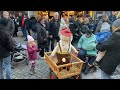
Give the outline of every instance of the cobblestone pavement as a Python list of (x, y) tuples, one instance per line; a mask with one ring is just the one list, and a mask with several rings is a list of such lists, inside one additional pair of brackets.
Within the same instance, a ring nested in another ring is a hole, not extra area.
[[(37, 61), (36, 59), (36, 73), (34, 75), (30, 75), (29, 72), (29, 65), (27, 65), (23, 62), (16, 64), (14, 69), (12, 69), (12, 78), (15, 79), (49, 79), (49, 67), (45, 60), (41, 60), (40, 57)], [(87, 75), (82, 74), (82, 78), (85, 79), (99, 79), (100, 77), (100, 72), (98, 69), (96, 72), (87, 74)], [(116, 71), (112, 77), (114, 79), (120, 79), (120, 66), (118, 66), (116, 70)], [(21, 44), (25, 44), (27, 42), (23, 41), (23, 37), (22, 39), (21, 34), (19, 31), (19, 37), (16, 37), (16, 39), (17, 41), (23, 43)]]

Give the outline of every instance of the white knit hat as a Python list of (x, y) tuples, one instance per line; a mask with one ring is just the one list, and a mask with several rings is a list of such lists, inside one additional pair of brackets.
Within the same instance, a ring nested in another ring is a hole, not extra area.
[(34, 41), (33, 37), (29, 35), (27, 35), (28, 43)]
[(114, 21), (112, 26), (119, 27), (120, 27), (120, 19), (118, 19)]
[(104, 22), (101, 27), (100, 32), (109, 32), (110, 30), (110, 25), (106, 22)]

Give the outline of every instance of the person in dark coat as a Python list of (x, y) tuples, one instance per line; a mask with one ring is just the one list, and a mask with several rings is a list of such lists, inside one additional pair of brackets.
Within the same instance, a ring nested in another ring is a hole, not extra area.
[(89, 30), (89, 25), (88, 27), (89, 21), (89, 19), (87, 18), (85, 18), (82, 24), (81, 30), (81, 34), (85, 34), (86, 31)]
[[(45, 17), (45, 25), (47, 36), (47, 42), (49, 40), (49, 18), (47, 14)], [(49, 52), (49, 45), (48, 45), (45, 50), (47, 52)], [(49, 42), (46, 43), (50, 44), (49, 43)]]
[(110, 21), (108, 15), (106, 14), (104, 14), (98, 23), (95, 31), (95, 34), (99, 32), (100, 32), (101, 27), (104, 22), (106, 22), (110, 24), (110, 28), (112, 26), (112, 22)]
[(19, 28), (20, 26), (20, 29), (23, 35), (24, 36), (22, 28), (22, 21), (23, 15), (20, 11), (19, 14), (19, 15), (17, 19), (17, 24)]
[(3, 17), (0, 21), (0, 79), (4, 79), (3, 72), (3, 64), (5, 66), (6, 78), (7, 79), (11, 79), (11, 57), (10, 52), (13, 51), (14, 47), (13, 45), (13, 41), (11, 36), (9, 32), (5, 30), (7, 28), (5, 28), (8, 24), (8, 20), (4, 18)]
[(47, 32), (46, 34), (46, 29), (44, 25), (45, 23), (45, 19), (44, 18), (40, 18), (40, 19), (36, 25), (37, 29), (37, 38), (38, 48), (40, 51), (39, 56), (40, 54), (41, 58), (42, 60), (44, 56), (44, 51), (47, 45), (47, 34), (46, 36)]
[(37, 40), (37, 34), (36, 25), (37, 21), (35, 17), (33, 15), (30, 19), (31, 25), (31, 29), (33, 33), (32, 36), (34, 39), (35, 40)]
[(30, 35), (30, 22), (26, 13), (22, 19), (22, 31), (25, 38), (24, 42), (25, 41), (27, 41), (27, 30)]
[(77, 30), (77, 25), (75, 19), (75, 17), (73, 15), (69, 20), (69, 27), (73, 35), (72, 45), (74, 42), (75, 44), (76, 38), (77, 35), (78, 37)]
[(4, 11), (3, 12), (3, 17), (1, 18), (4, 18), (8, 20), (8, 23), (6, 27), (5, 27), (8, 32), (9, 32), (12, 37), (13, 35), (13, 33), (15, 29), (14, 21), (10, 18), (9, 13), (10, 12)]
[(57, 43), (60, 39), (58, 35), (59, 31), (60, 23), (59, 14), (60, 13), (56, 12), (55, 11), (53, 19), (49, 22), (49, 35), (50, 39), (49, 37), (49, 43), (51, 40), (51, 49), (53, 52), (55, 41), (57, 41)]
[(15, 14), (13, 14), (11, 18), (14, 22), (15, 28), (13, 35), (13, 37), (17, 36), (15, 37), (19, 36), (17, 34), (18, 30), (18, 26), (16, 20), (17, 22), (17, 17), (16, 19)]
[(101, 72), (101, 79), (111, 79), (111, 76), (114, 72), (116, 68), (120, 63), (120, 57), (119, 59), (120, 55), (120, 19), (117, 19), (117, 20), (113, 22), (112, 29), (113, 34), (112, 34), (111, 38), (107, 39), (109, 40), (103, 43), (98, 43), (96, 47), (96, 49), (100, 51), (105, 51), (106, 49), (106, 53), (99, 63), (100, 68)]
[(112, 11), (112, 13), (109, 17), (109, 19), (112, 23), (113, 22), (117, 19), (115, 13), (115, 11)]
[(77, 18), (78, 18), (75, 23), (77, 28), (76, 27), (75, 33), (73, 37), (74, 37), (75, 42), (79, 42), (78, 41), (82, 35), (81, 33), (81, 29), (83, 24), (82, 14), (80, 17), (78, 14)]
[(26, 19), (25, 20), (25, 24), (28, 34), (31, 35), (30, 31), (31, 25), (30, 19), (28, 18), (28, 14), (25, 14)]

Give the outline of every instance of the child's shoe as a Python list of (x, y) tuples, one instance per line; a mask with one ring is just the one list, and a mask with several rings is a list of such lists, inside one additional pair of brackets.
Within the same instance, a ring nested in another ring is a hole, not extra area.
[(29, 74), (32, 75), (34, 74), (32, 69), (31, 67)]

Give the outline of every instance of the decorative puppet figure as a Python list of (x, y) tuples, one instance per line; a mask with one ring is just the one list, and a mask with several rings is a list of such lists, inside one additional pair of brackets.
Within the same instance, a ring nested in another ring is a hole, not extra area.
[(51, 54), (51, 55), (53, 58), (56, 54), (58, 62), (55, 64), (60, 65), (70, 63), (70, 57), (71, 55), (70, 54), (72, 51), (76, 54), (78, 54), (78, 52), (71, 44), (72, 39), (73, 37), (71, 32), (69, 28), (65, 28), (61, 30), (60, 31), (60, 41), (59, 41)]

